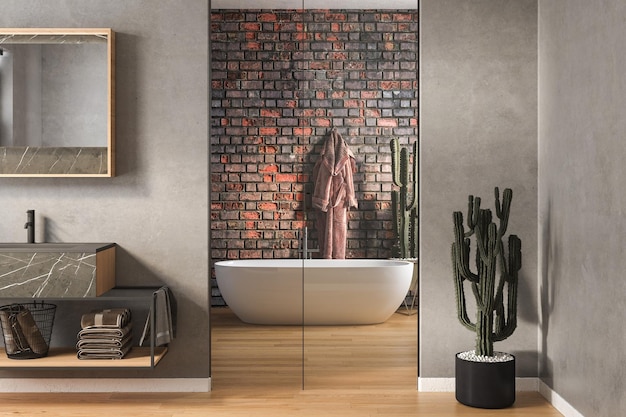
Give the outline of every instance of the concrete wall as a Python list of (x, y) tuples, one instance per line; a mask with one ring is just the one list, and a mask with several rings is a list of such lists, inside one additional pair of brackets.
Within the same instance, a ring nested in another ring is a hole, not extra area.
[(626, 238), (624, 179), (626, 175), (624, 137), (626, 133), (626, 81), (624, 43), (626, 36), (626, 4), (621, 0), (608, 0), (599, 5), (583, 1), (550, 0), (539, 3), (539, 227), (542, 351), (540, 366), (542, 380), (585, 416), (597, 417), (623, 415), (626, 409), (624, 352), (626, 348), (626, 333), (624, 329), (626, 282), (622, 273), (626, 268), (626, 259), (623, 255)]
[(508, 340), (497, 344), (495, 349), (516, 353), (518, 376), (537, 376), (537, 177), (536, 115), (537, 103), (537, 4), (535, 0), (508, 2), (492, 0), (469, 1), (455, 0), (423, 0), (420, 4), (421, 93), (420, 118), (421, 197), (420, 284), (420, 378), (454, 377), (454, 353), (474, 347), (474, 335), (457, 321), (450, 258), (450, 248), (453, 237), (452, 212), (457, 210), (466, 211), (468, 194), (482, 196), (485, 204), (493, 207), (493, 190), (495, 186), (512, 188), (514, 194), (508, 232), (518, 234), (522, 241), (523, 265), (520, 277), (518, 329)]
[[(208, 281), (208, 62), (208, 2), (204, 0), (187, 0), (182, 8), (180, 1), (122, 0), (81, 1), (7, 0), (2, 3), (0, 27), (110, 27), (117, 32), (117, 177), (110, 179), (36, 179), (0, 178), (0, 206), (3, 210), (0, 225), (0, 240), (23, 242), (26, 238), (24, 227), (27, 209), (36, 209), (39, 241), (115, 242), (119, 243), (117, 271), (119, 280), (123, 285), (145, 285), (163, 282), (170, 286), (178, 301), (178, 335), (164, 361), (152, 371), (104, 371), (44, 372), (43, 377), (111, 377), (130, 376), (162, 378), (209, 378)], [(2, 376), (35, 376), (34, 372), (2, 373)], [(59, 317), (55, 326), (61, 329), (62, 321)]]

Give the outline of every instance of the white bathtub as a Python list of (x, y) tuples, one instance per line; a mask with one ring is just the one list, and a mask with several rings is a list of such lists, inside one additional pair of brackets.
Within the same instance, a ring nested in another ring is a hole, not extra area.
[(225, 301), (235, 314), (244, 322), (254, 324), (283, 325), (357, 325), (381, 323), (387, 320), (401, 304), (410, 286), (413, 270), (413, 263), (399, 260), (375, 260), (361, 259), (339, 260), (313, 259), (304, 260), (298, 259), (264, 259), (252, 260), (219, 261), (215, 264), (218, 286)]

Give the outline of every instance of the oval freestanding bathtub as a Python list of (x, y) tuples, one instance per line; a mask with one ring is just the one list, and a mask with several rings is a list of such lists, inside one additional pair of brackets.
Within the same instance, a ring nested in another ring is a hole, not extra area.
[(247, 323), (273, 325), (356, 325), (381, 323), (387, 320), (401, 304), (409, 289), (414, 267), (413, 263), (399, 260), (381, 260), (359, 259), (340, 260), (322, 259), (261, 259), (247, 260), (220, 261), (215, 263), (217, 283), (223, 298), (238, 318)]

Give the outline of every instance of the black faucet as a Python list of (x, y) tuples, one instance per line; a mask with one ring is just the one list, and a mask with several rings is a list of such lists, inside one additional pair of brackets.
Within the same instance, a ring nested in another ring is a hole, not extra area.
[(27, 231), (27, 243), (35, 243), (35, 210), (27, 210), (27, 221), (24, 227)]

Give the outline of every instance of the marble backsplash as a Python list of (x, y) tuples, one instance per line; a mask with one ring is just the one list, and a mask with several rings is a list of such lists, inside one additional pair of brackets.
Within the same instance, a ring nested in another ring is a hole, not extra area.
[(107, 147), (0, 147), (0, 174), (103, 174), (107, 174)]

